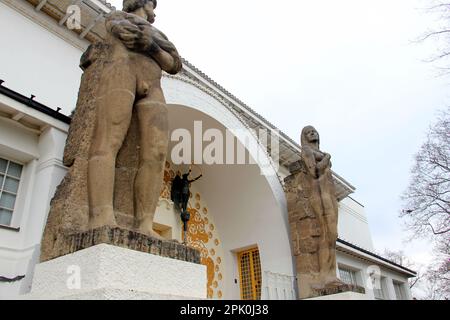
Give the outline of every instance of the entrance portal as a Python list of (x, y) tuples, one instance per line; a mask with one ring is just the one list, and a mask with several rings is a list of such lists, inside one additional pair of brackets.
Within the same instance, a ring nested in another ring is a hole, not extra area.
[(262, 280), (260, 258), (258, 247), (253, 249), (241, 252), (238, 255), (240, 277), (241, 297), (242, 300), (261, 300), (261, 286)]

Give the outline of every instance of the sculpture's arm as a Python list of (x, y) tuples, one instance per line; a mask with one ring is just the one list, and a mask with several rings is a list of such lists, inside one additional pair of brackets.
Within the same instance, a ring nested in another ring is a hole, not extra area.
[[(145, 28), (143, 31), (145, 37), (153, 37), (153, 41), (143, 41), (151, 44), (145, 48), (143, 52), (153, 58), (160, 66), (162, 69), (170, 74), (176, 74), (181, 70), (182, 66), (182, 61), (175, 47), (162, 32), (153, 27), (151, 28)], [(152, 36), (152, 32), (154, 35)]]
[(325, 172), (326, 169), (331, 168), (331, 158), (330, 154), (325, 153), (325, 155), (323, 159), (317, 164), (318, 175), (320, 176), (321, 175)]
[(309, 147), (304, 147), (301, 153), (301, 157), (306, 167), (307, 172), (316, 179), (318, 176), (317, 167), (315, 157), (313, 151), (308, 148)]
[(125, 46), (131, 50), (139, 52), (153, 58), (159, 65), (161, 69), (171, 74), (176, 74), (182, 69), (182, 61), (175, 47), (164, 34), (152, 26), (147, 22), (135, 16), (120, 11), (109, 15), (106, 19), (106, 27), (108, 31), (122, 42)]
[(189, 180), (189, 184), (190, 183), (194, 182), (198, 180), (202, 177), (202, 174), (200, 175), (196, 178), (193, 180)]
[(165, 51), (155, 40), (145, 52), (154, 59), (158, 63), (162, 70), (163, 70), (170, 74), (176, 74), (180, 71), (182, 67), (182, 63), (181, 58), (176, 50)]

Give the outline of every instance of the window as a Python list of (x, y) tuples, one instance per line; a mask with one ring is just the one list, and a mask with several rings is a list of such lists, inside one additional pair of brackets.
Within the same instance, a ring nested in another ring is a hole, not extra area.
[(10, 226), (14, 209), (15, 204), (21, 176), (23, 167), (22, 165), (0, 158), (0, 225)]
[(406, 297), (404, 292), (403, 283), (394, 281), (393, 284), (397, 300), (406, 300)]
[(357, 278), (357, 271), (347, 268), (343, 267), (339, 267), (339, 270), (340, 278), (343, 282), (347, 284), (356, 286), (358, 285)]
[(385, 290), (385, 278), (380, 278), (380, 284), (379, 282), (380, 287), (378, 288), (374, 288), (373, 290), (375, 298), (375, 299), (379, 300), (383, 300), (386, 299)]

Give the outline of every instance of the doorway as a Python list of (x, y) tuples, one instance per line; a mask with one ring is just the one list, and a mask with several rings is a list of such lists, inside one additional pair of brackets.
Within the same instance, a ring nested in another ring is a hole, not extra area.
[(238, 253), (238, 257), (240, 280), (241, 300), (261, 300), (261, 288), (262, 280), (260, 258), (259, 252), (258, 248), (255, 248)]

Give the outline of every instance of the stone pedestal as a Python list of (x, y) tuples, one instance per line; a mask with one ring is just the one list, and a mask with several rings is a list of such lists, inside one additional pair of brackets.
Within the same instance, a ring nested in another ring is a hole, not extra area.
[(180, 299), (195, 300), (207, 298), (207, 278), (206, 267), (202, 265), (123, 248), (105, 244), (101, 244), (52, 260), (36, 265), (31, 294), (24, 299), (46, 299), (57, 300), (61, 299), (106, 300), (123, 299), (136, 300), (140, 299), (155, 300)]
[(128, 249), (184, 261), (200, 264), (201, 258), (200, 251), (194, 248), (188, 247), (176, 241), (162, 240), (133, 231), (118, 227), (112, 227), (106, 226), (96, 229), (67, 235), (61, 234), (51, 251), (56, 255), (51, 258), (46, 254), (41, 254), (41, 263), (49, 260), (69, 254), (101, 244), (107, 244)]
[(336, 295), (338, 294), (351, 292), (365, 295), (365, 290), (362, 286), (351, 285), (343, 283), (339, 283), (339, 284), (332, 285), (328, 287), (326, 287), (322, 289), (313, 289), (314, 294), (317, 296), (323, 296)]
[(318, 297), (304, 300), (323, 300), (325, 301), (328, 300), (372, 300), (366, 295), (361, 293), (353, 292), (348, 291), (350, 292), (345, 292), (336, 294)]

